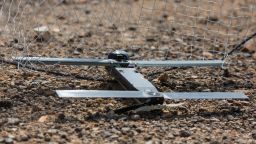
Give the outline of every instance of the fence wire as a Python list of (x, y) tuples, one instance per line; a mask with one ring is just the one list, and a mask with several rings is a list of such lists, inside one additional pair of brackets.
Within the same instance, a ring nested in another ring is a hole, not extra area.
[[(11, 61), (13, 57), (22, 56), (65, 57), (98, 58), (105, 58), (108, 53), (117, 49), (122, 49), (128, 51), (132, 59), (158, 59), (165, 60), (170, 59), (174, 60), (215, 59), (222, 59), (232, 48), (249, 35), (256, 31), (256, 12), (256, 0), (160, 0), (66, 0), (2, 0), (0, 3), (0, 55), (2, 59)], [(42, 65), (39, 67), (49, 69), (49, 66)], [(22, 63), (33, 65), (29, 62)], [(55, 69), (56, 65), (51, 67)]]

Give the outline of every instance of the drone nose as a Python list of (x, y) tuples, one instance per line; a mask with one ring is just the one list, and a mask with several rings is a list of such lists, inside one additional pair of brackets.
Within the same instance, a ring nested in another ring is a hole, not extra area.
[(125, 61), (129, 60), (129, 58), (128, 53), (122, 50), (117, 50), (113, 52), (112, 52), (108, 55), (108, 59), (113, 59), (117, 61)]

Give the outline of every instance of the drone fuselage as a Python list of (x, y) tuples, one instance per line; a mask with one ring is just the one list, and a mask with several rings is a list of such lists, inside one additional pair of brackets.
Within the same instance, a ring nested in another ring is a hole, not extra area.
[(155, 86), (150, 82), (146, 79), (145, 79), (143, 75), (136, 70), (136, 68), (118, 67), (107, 67), (108, 72), (112, 75), (125, 90), (130, 91), (141, 91), (145, 93), (147, 95), (152, 97), (150, 98), (144, 98), (136, 99), (137, 102), (145, 102), (157, 104), (161, 104), (164, 102), (164, 98)]

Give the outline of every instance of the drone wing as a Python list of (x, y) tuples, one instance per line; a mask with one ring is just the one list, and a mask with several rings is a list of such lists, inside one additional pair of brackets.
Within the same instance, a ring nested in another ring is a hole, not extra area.
[(185, 60), (179, 61), (167, 60), (165, 61), (130, 61), (129, 60), (130, 64), (140, 67), (197, 67), (212, 66), (216, 66), (218, 67), (223, 65), (224, 63), (224, 61), (220, 60)]
[(113, 66), (126, 65), (124, 64), (128, 65), (128, 62), (118, 62), (114, 60), (108, 59), (92, 59), (74, 58), (57, 58), (39, 57), (18, 57), (13, 59), (16, 60), (14, 61), (21, 62), (25, 61), (28, 62), (41, 64), (54, 65), (52, 64), (67, 65), (84, 65), (101, 66)]
[(160, 94), (159, 96), (155, 95), (149, 95), (145, 93), (142, 91), (116, 91), (98, 90), (58, 90), (56, 91), (59, 97), (66, 98), (145, 98), (156, 97), (160, 97)]
[(164, 97), (165, 99), (176, 100), (211, 100), (232, 99), (248, 99), (248, 97), (242, 93), (237, 92), (177, 92), (163, 93), (149, 94), (147, 92), (141, 91), (117, 91), (97, 90), (57, 90), (57, 93), (59, 97), (66, 98), (147, 98), (160, 97)]
[(129, 61), (121, 62), (109, 59), (93, 59), (73, 58), (58, 58), (38, 57), (18, 57), (14, 59), (14, 60), (18, 62), (22, 62), (24, 61), (34, 63), (45, 64), (52, 65), (50, 64), (70, 65), (83, 65), (102, 66), (122, 66), (122, 65), (126, 66), (130, 65), (132, 66), (145, 67), (193, 67), (198, 66), (196, 67), (211, 66), (222, 66), (225, 62), (221, 60), (198, 60), (178, 61), (174, 61), (170, 60), (164, 61)]
[(165, 99), (177, 100), (184, 99), (196, 100), (203, 99), (210, 100), (233, 99), (248, 99), (248, 98), (244, 93), (240, 92), (171, 92), (169, 93), (163, 93)]

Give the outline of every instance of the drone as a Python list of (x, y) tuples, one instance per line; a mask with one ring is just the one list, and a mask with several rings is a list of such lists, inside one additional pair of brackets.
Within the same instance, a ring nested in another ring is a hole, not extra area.
[(104, 66), (110, 75), (114, 77), (122, 87), (125, 90), (56, 90), (57, 95), (62, 98), (108, 98), (135, 99), (137, 102), (137, 104), (116, 110), (117, 113), (125, 112), (134, 109), (138, 108), (142, 106), (155, 105), (162, 105), (165, 99), (174, 100), (212, 100), (233, 99), (237, 99), (244, 100), (249, 98), (242, 92), (161, 92), (149, 81), (140, 73), (135, 69), (138, 67), (184, 67), (219, 67), (223, 66), (224, 62), (223, 60), (187, 60), (181, 61), (167, 60), (163, 61), (153, 60), (145, 61), (147, 60), (130, 60), (127, 52), (120, 50), (116, 50), (116, 51), (109, 53), (107, 59), (94, 59), (72, 58), (60, 58), (38, 57), (18, 57), (14, 60), (18, 62), (24, 61), (28, 61), (32, 63), (42, 63), (48, 65), (58, 64), (61, 65), (79, 65), (100, 66)]

